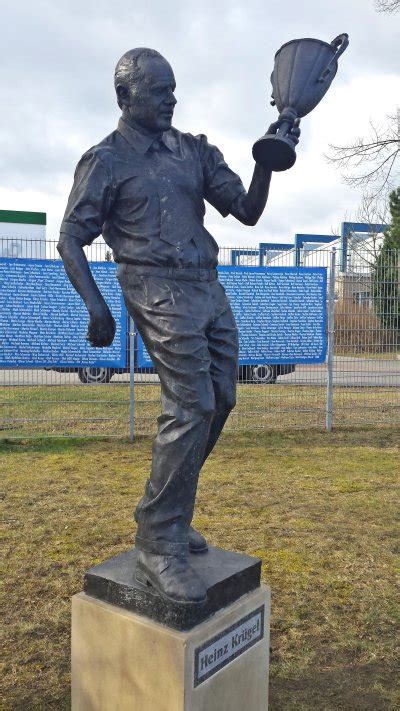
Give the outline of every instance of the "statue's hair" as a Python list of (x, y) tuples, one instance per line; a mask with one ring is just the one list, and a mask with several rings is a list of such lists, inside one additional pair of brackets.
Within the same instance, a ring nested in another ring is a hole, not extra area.
[[(149, 48), (139, 47), (128, 51), (121, 57), (116, 66), (114, 77), (114, 85), (116, 90), (118, 85), (128, 87), (134, 86), (139, 80), (141, 76), (141, 70), (138, 61), (140, 57), (157, 57), (163, 59), (162, 55), (155, 50)], [(118, 99), (117, 100), (119, 105), (122, 110), (122, 105)]]

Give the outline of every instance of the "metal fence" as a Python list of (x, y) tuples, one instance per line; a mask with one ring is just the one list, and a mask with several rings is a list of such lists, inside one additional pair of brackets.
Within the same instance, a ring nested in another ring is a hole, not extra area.
[[(381, 244), (375, 240), (347, 242), (345, 255), (339, 241), (317, 247), (304, 244), (302, 249), (270, 250), (266, 247), (220, 248), (220, 264), (280, 266), (324, 266), (329, 271), (327, 301), (329, 340), (327, 363), (319, 365), (297, 365), (293, 373), (281, 374), (275, 364), (239, 367), (237, 405), (227, 423), (226, 430), (344, 427), (364, 424), (391, 425), (400, 422), (398, 389), (400, 382), (399, 288), (400, 251), (381, 253)], [(150, 369), (136, 367), (136, 347), (131, 324), (127, 341), (127, 368), (122, 372), (101, 368), (66, 369), (61, 370), (16, 368), (0, 370), (0, 438), (24, 438), (34, 436), (129, 436), (154, 433), (160, 406), (160, 390), (156, 374)], [(0, 239), (0, 257), (59, 259), (55, 241), (10, 239)], [(86, 250), (89, 261), (110, 261), (111, 255), (105, 244), (99, 241)]]

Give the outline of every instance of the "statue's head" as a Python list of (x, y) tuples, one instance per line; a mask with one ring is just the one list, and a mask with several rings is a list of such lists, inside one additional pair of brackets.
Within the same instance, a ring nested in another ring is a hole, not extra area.
[(155, 133), (167, 130), (171, 127), (173, 113), (176, 102), (174, 94), (176, 84), (174, 75), (171, 67), (161, 54), (154, 50), (146, 48), (136, 48), (125, 53), (118, 62), (115, 71), (114, 81), (118, 104), (122, 110), (123, 116), (149, 131)]

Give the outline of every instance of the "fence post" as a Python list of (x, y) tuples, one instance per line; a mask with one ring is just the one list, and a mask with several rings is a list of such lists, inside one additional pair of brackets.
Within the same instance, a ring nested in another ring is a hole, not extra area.
[(133, 318), (129, 317), (129, 355), (130, 389), (129, 412), (130, 421), (129, 430), (129, 438), (132, 443), (135, 437), (134, 426), (135, 405), (134, 394), (134, 388), (135, 354), (134, 350), (135, 346), (135, 335)]
[(327, 366), (327, 386), (326, 409), (326, 430), (330, 433), (332, 429), (333, 411), (333, 376), (334, 354), (334, 307), (335, 283), (336, 248), (332, 248), (331, 254), (329, 280), (328, 303), (327, 335), (328, 339)]

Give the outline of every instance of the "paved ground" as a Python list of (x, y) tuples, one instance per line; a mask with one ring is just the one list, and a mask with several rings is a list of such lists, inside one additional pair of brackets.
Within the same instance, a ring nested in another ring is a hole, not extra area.
[[(361, 386), (400, 387), (400, 360), (391, 360), (337, 357), (334, 360), (334, 385), (357, 387)], [(309, 385), (326, 384), (326, 365), (319, 366), (297, 366), (295, 372), (287, 376), (282, 376), (279, 381), (294, 384)]]
[[(334, 384), (349, 387), (375, 386), (382, 387), (400, 387), (400, 360), (394, 360), (336, 357), (334, 363)], [(31, 385), (57, 385), (76, 384), (80, 382), (76, 373), (59, 373), (42, 369), (18, 370), (7, 370), (0, 370), (0, 386)], [(326, 364), (313, 366), (297, 365), (294, 373), (279, 377), (278, 382), (282, 384), (286, 383), (304, 385), (326, 385)], [(157, 382), (157, 376), (138, 372), (135, 376), (135, 382)], [(111, 382), (128, 382), (129, 378), (128, 374), (114, 376)]]

